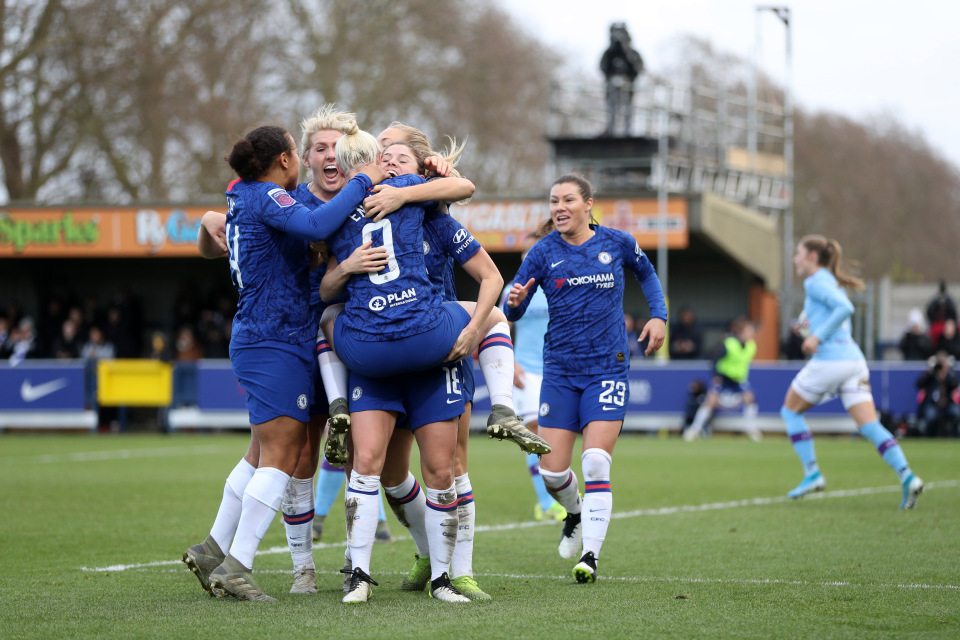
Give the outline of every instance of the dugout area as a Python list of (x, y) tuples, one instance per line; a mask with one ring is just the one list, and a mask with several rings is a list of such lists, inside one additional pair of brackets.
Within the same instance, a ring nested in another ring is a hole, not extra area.
[[(78, 208), (38, 207), (0, 210), (5, 228), (22, 232), (0, 234), (0, 308), (17, 305), (25, 315), (41, 318), (51, 297), (65, 297), (81, 303), (90, 296), (106, 309), (120, 293), (134, 297), (142, 309), (143, 345), (154, 330), (173, 334), (177, 326), (177, 303), (185, 291), (195, 292), (203, 301), (234, 294), (225, 260), (200, 259), (194, 244), (203, 207), (89, 207)], [(707, 192), (686, 198), (674, 197), (669, 201), (668, 264), (668, 303), (672, 315), (685, 305), (694, 309), (703, 332), (705, 349), (718, 343), (732, 318), (744, 315), (759, 323), (758, 360), (778, 358), (778, 314), (776, 293), (781, 284), (782, 253), (777, 229), (770, 218)], [(474, 202), (455, 209), (455, 214), (491, 254), (506, 282), (511, 282), (520, 264), (520, 249), (524, 236), (549, 214), (544, 200), (527, 200)], [(630, 194), (596, 200), (595, 213), (601, 224), (631, 232), (654, 265), (658, 266), (657, 200), (648, 193), (645, 198)], [(624, 311), (644, 319), (650, 316), (638, 282), (628, 276)], [(478, 286), (463, 271), (457, 270), (457, 287), (464, 299), (475, 299)], [(87, 230), (82, 237), (62, 231), (74, 227)]]

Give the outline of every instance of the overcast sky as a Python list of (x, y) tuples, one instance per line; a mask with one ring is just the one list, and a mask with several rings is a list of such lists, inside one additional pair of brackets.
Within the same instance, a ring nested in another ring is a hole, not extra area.
[[(793, 41), (793, 86), (795, 103), (808, 110), (828, 110), (857, 119), (890, 114), (910, 130), (920, 131), (934, 148), (960, 169), (960, 2), (925, 0), (902, 2), (854, 0), (800, 0), (782, 4), (791, 8)], [(670, 40), (681, 34), (693, 34), (712, 41), (718, 49), (750, 58), (756, 38), (756, 6), (774, 4), (737, 0), (671, 0), (665, 3), (636, 0), (495, 0), (522, 23), (528, 31), (598, 74), (599, 58), (608, 44), (610, 22), (625, 21), (637, 50), (643, 55), (647, 69), (656, 70), (664, 66)], [(772, 12), (761, 12), (761, 45), (759, 59), (765, 71), (782, 82), (785, 77), (785, 28)]]

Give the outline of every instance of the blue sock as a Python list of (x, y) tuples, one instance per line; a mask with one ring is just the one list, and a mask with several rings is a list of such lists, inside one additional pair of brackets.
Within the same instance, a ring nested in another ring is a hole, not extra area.
[(819, 467), (817, 463), (813, 440), (803, 415), (782, 407), (780, 413), (786, 424), (786, 431), (791, 441), (792, 445), (804, 468), (806, 478), (820, 472)]
[(860, 433), (874, 445), (885, 462), (896, 472), (900, 482), (903, 483), (912, 473), (903, 451), (892, 434), (877, 421), (863, 425), (860, 429)]
[(527, 454), (527, 463), (531, 476), (532, 483), (540, 505), (541, 509), (546, 510), (552, 507), (555, 501), (546, 488), (539, 471), (539, 457), (535, 454)]
[(315, 515), (320, 516), (324, 516), (328, 515), (331, 508), (345, 482), (345, 473), (343, 467), (334, 467), (330, 465), (323, 458), (321, 464), (316, 483), (315, 504)]
[(381, 485), (379, 493), (379, 514), (378, 519), (380, 523), (386, 521), (386, 516), (384, 498), (384, 491)]

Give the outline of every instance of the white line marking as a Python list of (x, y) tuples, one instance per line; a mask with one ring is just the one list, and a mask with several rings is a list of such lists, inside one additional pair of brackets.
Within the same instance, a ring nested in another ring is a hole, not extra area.
[[(667, 515), (684, 512), (694, 512), (773, 504), (792, 501), (784, 496), (768, 498), (757, 498), (745, 500), (640, 510), (612, 514), (613, 519), (647, 516)], [(776, 584), (858, 586), (864, 585), (841, 582), (818, 583), (764, 579), (746, 580), (679, 578), (621, 578), (604, 576), (605, 579), (641, 582), (661, 582), (755, 584)], [(900, 491), (901, 487), (891, 486), (845, 490), (839, 490), (807, 495), (805, 499), (820, 499), (856, 496)], [(80, 571), (95, 572), (115, 572), (153, 567), (181, 565), (181, 560), (166, 560), (144, 563), (111, 565), (106, 567), (80, 567)], [(556, 521), (541, 521), (478, 526), (474, 529), (478, 532), (515, 530), (532, 527), (557, 525)], [(567, 580), (567, 576), (548, 576), (500, 574), (476, 574), (492, 577), (559, 579)], [(960, 485), (960, 479), (925, 483), (925, 489), (951, 488)], [(960, 589), (959, 585), (919, 585), (869, 585), (883, 587)], [(270, 555), (290, 552), (287, 546), (259, 550), (256, 555)], [(334, 543), (314, 543), (313, 549), (345, 548), (346, 541)], [(408, 536), (396, 536), (395, 541), (409, 540)], [(317, 573), (336, 573), (321, 571)]]
[(236, 445), (225, 445), (206, 445), (190, 447), (173, 447), (142, 449), (129, 449), (83, 452), (67, 454), (51, 454), (28, 457), (6, 457), (0, 458), (0, 464), (22, 463), (31, 464), (42, 464), (72, 462), (88, 462), (125, 459), (152, 458), (188, 455), (205, 455), (221, 453), (228, 449), (237, 450)]
[[(760, 579), (692, 578), (658, 577), (627, 577), (602, 575), (600, 580), (639, 583), (717, 584), (749, 584), (766, 585), (848, 587), (860, 588), (865, 587), (878, 588), (960, 590), (960, 585), (900, 584), (871, 584), (840, 581), (830, 581), (816, 582), (800, 580)], [(514, 579), (525, 579), (569, 581), (570, 575), (511, 574), (495, 573), (475, 573), (475, 577)], [(292, 575), (292, 571), (271, 569), (262, 570), (258, 569), (256, 574), (269, 574)], [(378, 571), (377, 576), (406, 576), (408, 572)], [(317, 575), (342, 575), (339, 571), (316, 569)], [(180, 574), (182, 570), (168, 569), (163, 572)]]

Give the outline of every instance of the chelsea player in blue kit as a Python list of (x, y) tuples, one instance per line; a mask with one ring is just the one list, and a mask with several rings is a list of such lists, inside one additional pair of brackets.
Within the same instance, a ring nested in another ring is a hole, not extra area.
[[(355, 248), (374, 241), (388, 249), (387, 268), (382, 272), (347, 279), (348, 302), (335, 321), (333, 347), (350, 370), (353, 469), (347, 494), (348, 541), (353, 573), (343, 603), (364, 602), (371, 596), (369, 572), (373, 513), (370, 496), (379, 487), (386, 449), (398, 415), (407, 415), (421, 451), (421, 469), (427, 489), (425, 522), (432, 568), (431, 595), (446, 602), (469, 602), (451, 585), (447, 569), (454, 549), (448, 538), (457, 525), (453, 459), (456, 442), (455, 418), (463, 412), (460, 360), (468, 356), (490, 316), (502, 282), (498, 272), (482, 281), (479, 301), (473, 305), (474, 318), (459, 303), (443, 303), (427, 278), (423, 255), (423, 207), (409, 206), (378, 222), (368, 222), (359, 208), (330, 243), (335, 258), (345, 261)], [(348, 176), (356, 164), (378, 156), (380, 147), (370, 134), (359, 132), (344, 136), (337, 144), (337, 163)], [(336, 292), (344, 273), (333, 260), (320, 293), (326, 298), (328, 281)], [(420, 176), (399, 176), (390, 180), (397, 186), (422, 183)]]
[(239, 307), (234, 319), (230, 350), (232, 366), (247, 395), (246, 401), (253, 429), (260, 444), (259, 465), (245, 486), (240, 514), (228, 553), (208, 577), (210, 589), (243, 600), (272, 601), (250, 576), (255, 551), (277, 513), (303, 448), (312, 393), (311, 379), (314, 330), (309, 326), (307, 242), (327, 239), (360, 203), (370, 185), (386, 175), (376, 166), (368, 166), (330, 202), (314, 209), (299, 204), (287, 192), (295, 187), (299, 173), (299, 157), (295, 140), (281, 127), (267, 126), (254, 129), (235, 145), (227, 159), (239, 177), (227, 190), (228, 205), (226, 238), (231, 276), (239, 291)]
[[(381, 479), (398, 520), (407, 527), (417, 545), (415, 564), (400, 586), (402, 590), (422, 591), (431, 580), (431, 560), (426, 538), (424, 516), (426, 502), (409, 467), (413, 433), (398, 426), (391, 438)], [(446, 302), (458, 301), (454, 280), (454, 264), (458, 264), (479, 283), (486, 273), (493, 274), (497, 270), (490, 256), (460, 223), (440, 209), (427, 212), (424, 222), (424, 261), (431, 282)], [(474, 388), (473, 364), (469, 359), (463, 363), (463, 389), (465, 410), (458, 419), (456, 452), (454, 465), (458, 528), (454, 550), (450, 565), (451, 585), (470, 600), (491, 598), (477, 584), (473, 576), (472, 559), (476, 513), (473, 490), (467, 470), (469, 427)], [(384, 145), (383, 164), (391, 175), (423, 173), (423, 158), (436, 155), (425, 136), (417, 130), (400, 123), (394, 123), (377, 138)], [(481, 341), (480, 350), (503, 349), (507, 335), (495, 333)], [(377, 192), (382, 196), (394, 191), (390, 198), (402, 197), (404, 190), (385, 186)], [(393, 211), (395, 205), (365, 199), (383, 212)], [(459, 150), (453, 142), (453, 149), (444, 158), (454, 167)], [(404, 200), (395, 200), (394, 204), (401, 206)]]
[[(314, 359), (314, 398), (309, 411), (310, 418), (302, 452), (284, 497), (281, 508), (293, 565), (294, 581), (290, 593), (317, 594), (311, 535), (311, 519), (314, 505), (312, 482), (318, 463), (320, 437), (328, 417), (325, 391)], [(326, 104), (301, 122), (304, 167), (310, 170), (312, 180), (300, 184), (291, 194), (297, 201), (311, 208), (319, 207), (336, 196), (346, 183), (335, 162), (334, 144), (348, 127), (356, 125), (355, 115), (339, 109), (333, 104)], [(250, 444), (245, 455), (228, 476), (221, 505), (210, 532), (211, 541), (194, 545), (184, 553), (183, 560), (207, 589), (209, 573), (224, 559), (221, 549), (228, 548), (236, 529), (245, 488), (259, 464), (260, 442), (252, 429)], [(226, 214), (209, 210), (203, 217), (197, 245), (204, 258), (227, 257), (226, 232)], [(316, 259), (320, 251), (326, 252), (325, 243), (311, 243), (310, 300), (311, 326), (319, 326), (319, 317), (326, 305), (319, 297), (318, 287), (326, 266), (326, 259)], [(319, 500), (320, 487), (329, 487), (332, 482), (320, 482), (331, 477), (340, 481), (333, 488), (334, 498), (343, 482), (344, 470), (327, 466), (318, 479), (317, 513), (325, 515), (330, 508)], [(377, 532), (377, 541), (390, 539), (381, 499), (380, 525)]]
[(805, 478), (787, 496), (798, 499), (811, 492), (823, 490), (826, 484), (817, 462), (811, 433), (802, 414), (813, 406), (838, 395), (847, 411), (856, 422), (859, 432), (875, 446), (882, 459), (895, 471), (902, 486), (901, 510), (913, 508), (924, 488), (922, 480), (912, 472), (903, 452), (893, 435), (879, 422), (871, 390), (867, 365), (863, 354), (851, 335), (849, 319), (855, 309), (842, 287), (864, 288), (863, 282), (846, 271), (843, 266), (841, 247), (837, 241), (817, 235), (808, 235), (798, 243), (793, 261), (797, 274), (804, 277), (805, 300), (803, 309), (809, 325), (809, 335), (805, 337), (801, 349), (812, 358), (796, 376), (787, 393), (781, 412), (793, 447), (803, 466)]
[[(624, 269), (629, 269), (640, 282), (652, 315), (637, 339), (648, 339), (647, 356), (662, 347), (667, 316), (662, 289), (654, 268), (631, 235), (591, 223), (592, 186), (580, 176), (566, 175), (555, 180), (550, 193), (550, 220), (545, 224), (554, 228), (533, 246), (522, 264), (503, 307), (512, 322), (523, 316), (531, 293), (542, 287), (549, 305), (549, 322), (544, 349), (544, 377), (540, 396), (539, 425), (541, 434), (553, 450), (541, 458), (541, 475), (550, 493), (568, 511), (559, 547), (561, 557), (571, 559), (582, 553), (572, 572), (578, 582), (595, 582), (597, 573), (597, 562), (612, 512), (610, 473), (614, 446), (623, 424), (629, 392), (628, 381), (629, 353), (623, 316)], [(583, 434), (582, 466), (586, 496), (581, 501), (577, 477), (570, 468), (573, 448), (578, 432)]]

